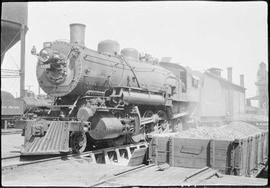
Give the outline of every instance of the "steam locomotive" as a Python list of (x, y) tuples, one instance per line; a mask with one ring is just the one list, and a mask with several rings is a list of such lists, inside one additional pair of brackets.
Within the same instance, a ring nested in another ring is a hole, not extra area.
[[(35, 120), (23, 119), (16, 123), (17, 127), (22, 128), (25, 139), (25, 144), (22, 150), (22, 155), (51, 154), (66, 152), (71, 149), (76, 153), (82, 152), (86, 149), (90, 149), (104, 145), (112, 146), (138, 142), (149, 139), (153, 133), (159, 133), (173, 130), (187, 119), (194, 109), (198, 101), (196, 97), (189, 96), (187, 84), (191, 79), (187, 69), (179, 65), (166, 62), (159, 62), (147, 54), (142, 56), (135, 48), (125, 48), (120, 51), (120, 46), (118, 42), (110, 40), (99, 42), (97, 51), (87, 48), (84, 43), (86, 25), (80, 24), (70, 24), (70, 42), (61, 41), (45, 42), (43, 47), (38, 54), (35, 48), (30, 52), (38, 58), (36, 73), (40, 87), (49, 95), (54, 97), (54, 101), (46, 117), (39, 117)], [(194, 87), (192, 92), (196, 94), (198, 88)]]

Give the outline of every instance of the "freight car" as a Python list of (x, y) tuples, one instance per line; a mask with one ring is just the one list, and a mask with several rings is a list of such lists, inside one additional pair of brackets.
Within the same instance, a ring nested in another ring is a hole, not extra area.
[[(187, 119), (194, 109), (199, 98), (187, 94), (187, 85), (192, 82), (190, 71), (180, 65), (175, 68), (171, 64), (165, 63), (159, 64), (148, 56), (141, 56), (136, 49), (125, 48), (120, 51), (120, 46), (118, 42), (110, 40), (99, 42), (97, 51), (87, 48), (84, 43), (85, 34), (85, 24), (70, 24), (70, 42), (57, 41), (44, 43), (44, 47), (38, 54), (34, 47), (31, 52), (38, 57), (37, 70), (37, 77), (40, 87), (49, 95), (56, 98), (47, 115), (55, 121), (51, 121), (41, 116), (39, 120), (22, 120), (17, 122), (17, 127), (24, 129), (25, 144), (21, 154), (25, 155), (46, 154), (68, 152), (70, 148), (77, 153), (81, 152), (88, 148), (97, 147), (101, 145), (117, 145), (144, 140), (153, 133), (168, 131)], [(200, 92), (198, 86), (194, 84), (192, 93)]]
[(15, 119), (20, 117), (23, 113), (23, 102), (21, 101), (16, 100), (12, 94), (8, 92), (4, 91), (1, 91), (1, 128), (8, 128), (13, 127)]
[(41, 114), (45, 114), (45, 112), (49, 110), (48, 106), (50, 106), (52, 101), (50, 98), (46, 97), (40, 98), (39, 96), (35, 96), (33, 92), (26, 91), (24, 97), (20, 98), (16, 98), (10, 93), (5, 91), (1, 91), (1, 122), (2, 128), (10, 128), (14, 127), (14, 121), (18, 119), (27, 116), (27, 117), (40, 116)]

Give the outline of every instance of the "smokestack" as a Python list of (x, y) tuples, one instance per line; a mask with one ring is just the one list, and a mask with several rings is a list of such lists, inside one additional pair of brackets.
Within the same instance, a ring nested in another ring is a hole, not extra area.
[(242, 73), (240, 76), (240, 86), (243, 87), (244, 87), (244, 75)]
[(85, 31), (86, 25), (78, 23), (73, 23), (75, 24), (70, 24), (70, 43), (73, 43), (83, 46), (85, 45)]
[(227, 70), (227, 80), (230, 82), (232, 82), (232, 67), (228, 67)]

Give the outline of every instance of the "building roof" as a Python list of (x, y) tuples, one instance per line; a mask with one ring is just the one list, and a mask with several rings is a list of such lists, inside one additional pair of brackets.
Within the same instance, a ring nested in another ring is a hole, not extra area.
[(235, 89), (239, 90), (243, 92), (245, 92), (245, 89), (247, 89), (239, 85), (233, 83), (219, 76), (217, 76), (208, 71), (205, 71), (204, 74), (212, 77), (213, 78), (217, 79), (218, 80), (223, 84), (226, 86), (231, 87)]
[[(207, 70), (203, 74), (198, 71), (192, 71), (189, 67), (185, 67), (177, 63), (169, 62), (160, 62), (160, 65), (170, 66), (179, 69), (183, 69), (188, 71), (192, 73), (191, 74), (200, 78), (203, 77), (204, 74), (211, 76), (211, 77), (216, 79), (220, 81), (222, 84), (227, 86), (241, 91), (241, 92), (245, 92), (245, 88), (239, 85), (233, 83), (221, 77), (214, 74)], [(217, 68), (213, 68), (211, 69), (222, 70), (218, 68)]]

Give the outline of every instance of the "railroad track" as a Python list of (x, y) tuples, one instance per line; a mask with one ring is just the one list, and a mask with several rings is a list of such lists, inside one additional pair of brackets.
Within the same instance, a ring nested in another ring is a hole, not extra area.
[(103, 179), (103, 180), (89, 186), (90, 187), (97, 187), (101, 186), (102, 188), (102, 184), (103, 184), (107, 182), (116, 178), (118, 178), (124, 175), (130, 174), (138, 171), (141, 170), (152, 167), (153, 166), (155, 166), (155, 164), (146, 165), (142, 164), (142, 165), (137, 166), (127, 170), (122, 171), (118, 173), (114, 174), (111, 176), (105, 179)]
[(40, 162), (45, 162), (47, 161), (56, 159), (61, 157), (62, 156), (55, 157), (49, 156), (45, 156), (37, 158), (37, 157), (26, 158), (19, 156), (21, 155), (15, 155), (17, 156), (6, 157), (1, 159), (2, 168), (2, 172), (3, 170), (12, 169), (21, 166), (33, 164)]
[[(23, 166), (36, 164), (39, 163), (57, 160), (75, 159), (82, 158), (86, 159), (94, 163), (107, 164), (111, 164), (128, 165), (132, 157), (142, 159), (139, 161), (137, 161), (137, 163), (141, 161), (142, 162), (145, 153), (141, 152), (134, 157), (135, 150), (140, 151), (139, 149), (144, 150), (148, 147), (148, 143), (142, 142), (144, 143), (125, 145), (123, 146), (107, 148), (90, 151), (84, 152), (80, 154), (72, 154), (52, 156), (30, 156), (26, 157), (26, 156), (22, 157), (19, 155), (9, 157), (5, 157), (1, 159), (2, 167), (2, 171), (4, 170), (8, 170), (16, 168)], [(136, 165), (136, 160), (134, 164), (134, 162), (130, 165)]]
[(22, 132), (22, 130), (1, 130), (1, 135), (8, 135), (17, 134), (21, 134)]

